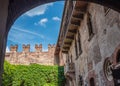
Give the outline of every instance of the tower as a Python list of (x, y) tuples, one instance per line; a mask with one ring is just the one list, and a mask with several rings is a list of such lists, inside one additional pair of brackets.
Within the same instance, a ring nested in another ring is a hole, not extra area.
[(15, 51), (16, 53), (18, 49), (18, 45), (17, 44), (15, 45), (11, 45), (10, 47), (10, 51)]
[(15, 45), (11, 45), (10, 48), (10, 53), (11, 51), (10, 56), (10, 61), (11, 63), (15, 63), (15, 62), (17, 58), (16, 59), (17, 55), (18, 45), (17, 44)]
[(30, 52), (30, 44), (25, 45), (25, 44), (22, 45), (23, 51), (24, 52)]
[(42, 52), (42, 44), (38, 45), (39, 44), (35, 44), (35, 51), (38, 52)]
[(48, 45), (48, 52), (50, 52), (54, 53), (56, 45), (54, 43), (53, 45), (49, 44)]

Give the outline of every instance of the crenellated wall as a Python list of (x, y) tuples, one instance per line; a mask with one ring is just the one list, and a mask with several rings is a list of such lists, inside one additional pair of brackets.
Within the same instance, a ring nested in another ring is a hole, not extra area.
[(22, 52), (18, 52), (18, 45), (11, 45), (10, 48), (10, 52), (7, 52), (5, 56), (5, 59), (11, 63), (12, 64), (24, 64), (28, 65), (34, 63), (45, 65), (54, 65), (54, 53), (56, 45), (54, 43), (53, 45), (49, 44), (48, 45), (48, 51), (42, 51), (42, 44), (35, 44), (35, 51), (33, 52), (30, 51), (30, 44), (25, 45), (24, 43), (22, 46)]

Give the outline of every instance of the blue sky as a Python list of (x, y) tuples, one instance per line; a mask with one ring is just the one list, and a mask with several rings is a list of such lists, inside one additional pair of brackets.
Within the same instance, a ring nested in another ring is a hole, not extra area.
[(11, 44), (16, 45), (14, 44), (18, 44), (19, 48), (18, 47), (18, 51), (22, 51), (22, 44), (30, 44), (31, 50), (32, 51), (34, 51), (34, 45), (37, 44), (41, 44), (42, 42), (43, 47), (43, 51), (46, 51), (48, 46), (46, 46), (50, 43), (51, 44), (56, 44), (58, 38), (59, 32), (61, 21), (62, 16), (63, 12), (64, 5), (64, 1), (57, 1), (59, 2), (50, 3), (43, 5), (37, 7), (32, 9), (33, 10), (28, 11), (18, 18), (15, 22), (11, 28), (11, 29), (8, 36), (7, 45), (6, 51), (8, 52), (11, 49), (9, 49)]

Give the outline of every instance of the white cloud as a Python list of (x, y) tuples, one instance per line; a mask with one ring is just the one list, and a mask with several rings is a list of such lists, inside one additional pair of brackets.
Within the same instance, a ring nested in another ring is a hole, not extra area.
[(6, 52), (10, 52), (10, 50), (8, 46), (6, 48)]
[(51, 18), (56, 21), (61, 21), (61, 19), (60, 18), (56, 16), (56, 17)]
[(40, 25), (45, 27), (47, 22), (48, 22), (48, 19), (46, 18), (41, 19), (38, 23), (34, 23), (34, 25)]
[(29, 11), (24, 14), (28, 16), (30, 17), (42, 15), (45, 13), (48, 8), (48, 7), (53, 5), (53, 3), (49, 3), (49, 4), (42, 5), (32, 9), (32, 10)]
[(48, 23), (48, 19), (46, 18), (44, 18), (40, 20), (39, 23), (39, 24), (44, 25), (47, 21)]

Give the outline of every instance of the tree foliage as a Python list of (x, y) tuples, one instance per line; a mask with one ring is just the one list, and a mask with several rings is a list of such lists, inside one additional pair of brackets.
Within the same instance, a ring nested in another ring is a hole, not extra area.
[(4, 66), (4, 72), (3, 77), (2, 86), (64, 86), (65, 77), (64, 76), (64, 71), (63, 67), (55, 66), (48, 66), (36, 64), (26, 65), (12, 65), (9, 63), (5, 61)]

